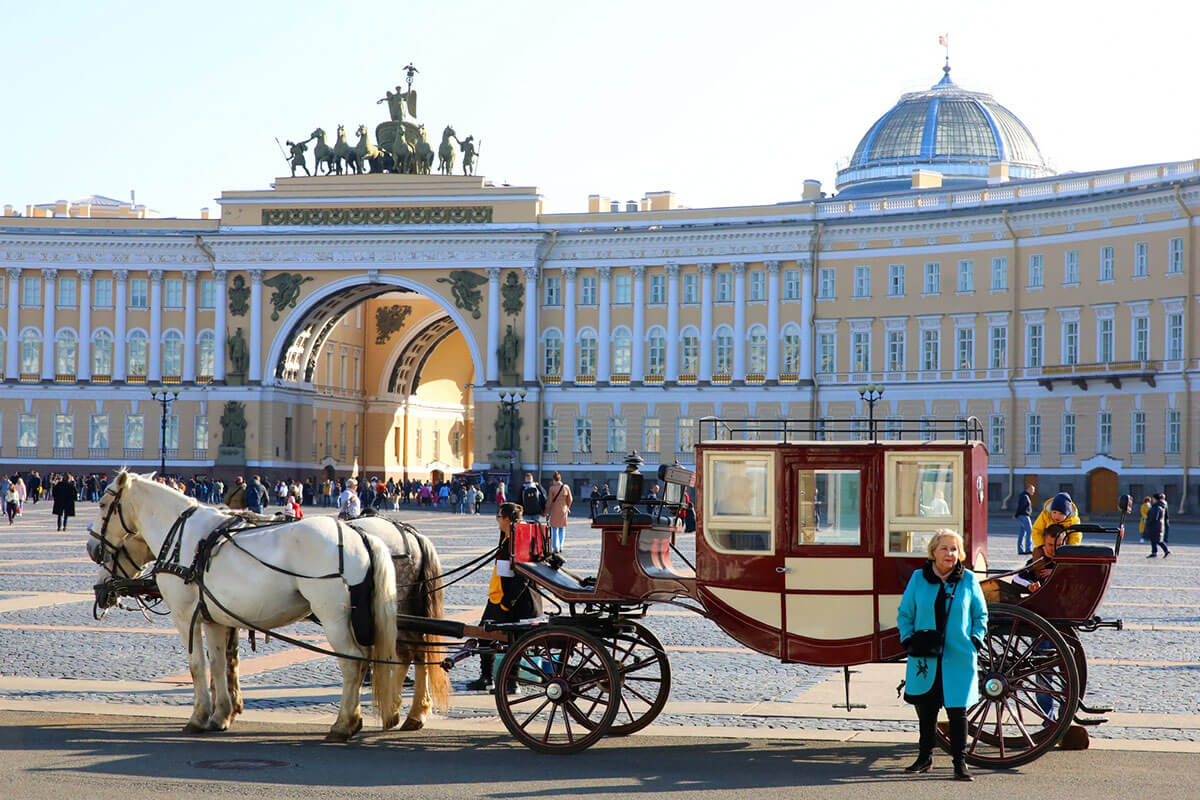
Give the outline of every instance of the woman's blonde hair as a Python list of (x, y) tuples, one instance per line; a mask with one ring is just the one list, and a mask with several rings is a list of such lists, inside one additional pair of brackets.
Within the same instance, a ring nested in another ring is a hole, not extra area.
[(940, 541), (944, 538), (949, 537), (953, 537), (957, 542), (959, 553), (959, 561), (965, 560), (966, 555), (965, 544), (961, 535), (956, 531), (949, 529), (938, 529), (930, 539), (927, 546), (928, 557), (932, 559)]

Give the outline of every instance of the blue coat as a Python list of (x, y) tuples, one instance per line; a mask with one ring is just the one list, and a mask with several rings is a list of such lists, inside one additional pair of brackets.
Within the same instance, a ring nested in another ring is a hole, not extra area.
[[(987, 624), (987, 605), (977, 578), (972, 572), (964, 569), (946, 620), (946, 632), (942, 663), (943, 704), (948, 708), (969, 707), (979, 699), (976, 650), (971, 638), (984, 641)], [(941, 582), (933, 574), (929, 564), (913, 573), (900, 602), (897, 619), (901, 641), (906, 641), (917, 630), (930, 630), (936, 627), (934, 605)], [(937, 668), (937, 658), (910, 657), (907, 664), (905, 692), (909, 696), (924, 694), (932, 688)]]

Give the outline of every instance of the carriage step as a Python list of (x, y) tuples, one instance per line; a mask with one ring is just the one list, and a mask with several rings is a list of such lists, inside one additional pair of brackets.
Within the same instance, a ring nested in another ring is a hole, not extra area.
[(1079, 709), (1088, 714), (1105, 714), (1110, 713), (1114, 710), (1113, 707), (1101, 706), (1088, 706), (1081, 702), (1077, 705)]
[(1077, 715), (1074, 719), (1074, 723), (1085, 726), (1095, 726), (1107, 723), (1108, 719), (1104, 717), (1082, 717)]

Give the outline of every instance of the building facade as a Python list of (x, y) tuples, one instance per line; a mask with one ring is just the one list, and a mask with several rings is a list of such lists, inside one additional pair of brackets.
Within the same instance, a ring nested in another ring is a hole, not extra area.
[[(1024, 483), (1072, 491), (1083, 507), (1108, 512), (1118, 491), (1165, 490), (1173, 502), (1200, 500), (1193, 474), (1200, 458), (1192, 396), (1198, 354), (1195, 215), (1200, 208), (1200, 160), (1054, 176), (1021, 121), (986, 95), (957, 89), (947, 74), (931, 91), (906, 96), (866, 132), (831, 198), (809, 181), (793, 203), (689, 210), (660, 192), (620, 210), (594, 197), (586, 214), (545, 214), (535, 187), (496, 186), (481, 178), (377, 174), (277, 179), (270, 190), (224, 192), (219, 220), (0, 216), (0, 368), (0, 463), (6, 469), (111, 471), (117, 464), (151, 467), (165, 447), (171, 472), (242, 471), (298, 476), (319, 471), (433, 478), (470, 469), (560, 470), (580, 487), (609, 479), (634, 448), (650, 463), (690, 462), (699, 418), (846, 420), (865, 436), (868, 410), (857, 389), (868, 382), (884, 388), (873, 412), (885, 437), (906, 421), (977, 417), (991, 453), (989, 497), (995, 508), (1013, 501)], [(147, 385), (180, 389), (163, 438)]]

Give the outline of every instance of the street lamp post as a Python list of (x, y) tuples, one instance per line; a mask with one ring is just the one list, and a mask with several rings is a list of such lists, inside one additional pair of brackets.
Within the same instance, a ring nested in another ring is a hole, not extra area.
[(508, 433), (506, 445), (510, 462), (509, 487), (510, 491), (514, 486), (513, 477), (519, 467), (516, 456), (518, 449), (519, 439), (517, 431), (517, 422), (519, 418), (519, 407), (524, 401), (526, 394), (525, 389), (506, 391), (500, 393), (501, 414), (507, 415), (507, 429)]
[(871, 384), (858, 387), (858, 392), (861, 398), (868, 404), (869, 424), (869, 434), (873, 443), (877, 443), (877, 432), (874, 414), (874, 408), (876, 403), (883, 394), (884, 389), (883, 385)]
[(165, 478), (166, 472), (165, 468), (167, 420), (170, 408), (180, 394), (179, 390), (170, 390), (160, 386), (151, 388), (151, 398), (160, 404), (161, 408), (160, 453), (160, 467), (159, 476)]

